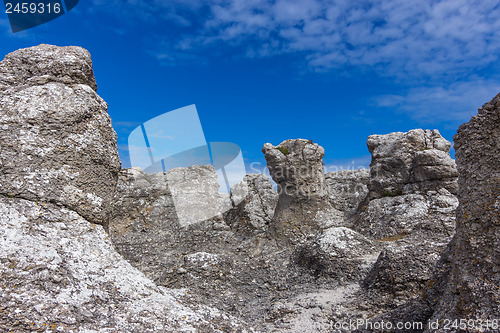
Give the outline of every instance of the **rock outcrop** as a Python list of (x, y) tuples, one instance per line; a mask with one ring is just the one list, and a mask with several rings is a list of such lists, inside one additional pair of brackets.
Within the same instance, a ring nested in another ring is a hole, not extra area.
[[(368, 146), (372, 156), (371, 169), (323, 174), (323, 147), (306, 140), (288, 140), (275, 147), (267, 143), (263, 149), (272, 177), (278, 185), (278, 193), (264, 175), (248, 175), (227, 194), (218, 193), (217, 173), (212, 166), (193, 166), (150, 175), (137, 168), (119, 170), (116, 141), (104, 101), (97, 95), (89, 53), (81, 48), (43, 45), (10, 53), (0, 64), (0, 331), (129, 332), (244, 332), (253, 331), (294, 332), (337, 331), (337, 323), (360, 322), (419, 322), (436, 332), (430, 323), (442, 323), (447, 319), (499, 320), (499, 268), (500, 172), (497, 164), (500, 153), (500, 95), (485, 105), (471, 121), (461, 127), (455, 139), (458, 170), (449, 155), (450, 144), (437, 131), (417, 130), (369, 137)], [(489, 326), (473, 327), (481, 331), (494, 331), (493, 320)], [(350, 324), (345, 331), (357, 331)]]
[(234, 185), (231, 189), (230, 198), (232, 207), (226, 215), (225, 219), (231, 229), (238, 233), (250, 236), (256, 233), (267, 231), (272, 220), (278, 200), (278, 194), (273, 188), (271, 182), (265, 175), (259, 174), (250, 174), (245, 176), (242, 182)]
[(111, 125), (111, 120), (107, 112), (107, 105), (95, 92), (96, 86), (89, 53), (85, 50), (75, 47), (60, 48), (47, 45), (41, 45), (36, 47), (17, 51), (7, 55), (0, 65), (0, 80), (1, 84), (0, 115), (1, 142), (0, 149), (0, 194), (9, 196), (53, 203), (77, 212), (89, 221), (107, 226), (107, 209), (115, 189), (120, 163), (117, 151), (116, 134)]
[(369, 192), (370, 198), (380, 198), (386, 196), (394, 196), (408, 193), (423, 192), (440, 188), (444, 188), (454, 195), (457, 191), (457, 180), (458, 173), (454, 162), (449, 155), (451, 144), (440, 135), (439, 131), (416, 129), (406, 133), (398, 132), (382, 135), (371, 135), (366, 142), (372, 157), (372, 161), (370, 165), (370, 177)]
[(0, 269), (2, 273), (0, 300), (0, 331), (9, 332), (58, 331), (64, 332), (113, 330), (121, 332), (195, 331), (208, 332), (223, 330), (244, 331), (245, 326), (238, 324), (237, 320), (218, 311), (199, 304), (187, 305), (191, 303), (185, 290), (170, 290), (156, 285), (142, 273), (133, 267), (118, 254), (102, 226), (90, 223), (74, 212), (48, 203), (36, 202), (15, 198), (8, 198), (1, 196), (0, 201)]
[[(493, 321), (500, 318), (500, 171), (499, 163), (500, 151), (500, 95), (497, 95), (493, 100), (485, 104), (469, 122), (460, 126), (457, 133), (454, 137), (458, 170), (460, 175), (458, 196), (460, 204), (456, 212), (457, 222), (456, 234), (444, 254), (439, 266), (435, 283), (429, 294), (431, 303), (437, 298), (430, 321), (464, 319), (477, 324), (483, 322), (482, 331), (494, 331)], [(484, 325), (488, 319), (491, 326)]]
[(310, 140), (299, 139), (295, 140), (287, 140), (276, 146), (266, 143), (262, 150), (265, 156), (271, 176), (278, 186), (279, 199), (271, 226), (272, 230), (281, 241), (285, 243), (297, 244), (306, 239), (308, 235), (313, 235), (325, 229), (335, 226), (342, 226), (344, 214), (332, 207), (328, 199), (328, 193), (326, 188), (323, 161), (324, 149)]
[(368, 185), (370, 181), (370, 171), (366, 169), (360, 169), (358, 170), (343, 170), (335, 172), (330, 172), (325, 175), (325, 181), (330, 203), (334, 208), (343, 212), (348, 213), (356, 209), (365, 198), (368, 193)]
[[(247, 326), (235, 318), (200, 304), (193, 304), (185, 290), (173, 290), (159, 287), (117, 253), (103, 226), (93, 223), (107, 224), (110, 200), (115, 191), (119, 165), (115, 134), (106, 111), (106, 104), (96, 93), (89, 54), (85, 50), (73, 47), (64, 48), (42, 45), (10, 54), (0, 65), (0, 81), (3, 85), (0, 91), (0, 127), (1, 131), (0, 162), (0, 270), (2, 274), (0, 298), (0, 332), (60, 331), (64, 332), (117, 331), (121, 332), (246, 331)], [(162, 198), (163, 192), (159, 191), (158, 197)]]
[(374, 135), (369, 137), (367, 143), (372, 155), (368, 187), (369, 193), (350, 217), (351, 227), (365, 236), (380, 241), (385, 247), (363, 283), (364, 287), (379, 295), (373, 297), (387, 300), (388, 306), (398, 306), (418, 296), (432, 276), (433, 269), (440, 257), (441, 252), (454, 234), (455, 224), (455, 210), (459, 202), (454, 194), (457, 187), (457, 172), (455, 164), (449, 155), (450, 143), (440, 136), (438, 131), (413, 130), (406, 133), (392, 133), (385, 135)]

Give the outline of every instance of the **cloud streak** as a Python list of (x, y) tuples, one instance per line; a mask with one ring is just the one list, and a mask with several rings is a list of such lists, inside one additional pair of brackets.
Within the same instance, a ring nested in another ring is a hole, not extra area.
[(167, 22), (176, 32), (165, 34), (166, 29), (147, 35), (147, 45), (150, 53), (163, 63), (173, 65), (184, 63), (207, 64), (210, 57), (237, 57), (258, 58), (285, 55), (294, 55), (298, 64), (305, 64), (309, 70), (351, 76), (368, 73), (397, 82), (405, 93), (375, 97), (371, 105), (398, 110), (425, 124), (450, 119), (464, 121), (478, 106), (477, 101), (486, 101), (498, 92), (499, 84), (492, 74), (497, 71), (500, 51), (500, 2), (496, 0), (432, 0), (410, 1), (388, 0), (211, 0), (203, 2), (192, 0), (174, 0), (170, 1), (152, 0), (139, 1), (135, 0), (94, 0), (94, 10), (114, 10), (132, 25), (159, 26)]
[(231, 48), (238, 47), (242, 49), (242, 55), (250, 57), (263, 57), (281, 54), (300, 54), (313, 70), (328, 70), (342, 68), (346, 66), (365, 67), (376, 71), (380, 74), (402, 77), (408, 75), (423, 77), (453, 76), (494, 63), (500, 51), (500, 10), (498, 1), (432, 0), (413, 1), (379, 0), (372, 1), (264, 0), (212, 0), (199, 5), (191, 1), (179, 1), (165, 2), (157, 1), (143, 2), (143, 19), (150, 19), (148, 13), (156, 12), (148, 6), (160, 6), (159, 15), (154, 20), (171, 20), (175, 17), (184, 17), (184, 21), (176, 18), (176, 23), (189, 28), (168, 44), (160, 43), (169, 50), (158, 50), (158, 54), (173, 53), (202, 54), (214, 48), (227, 47)]
[(398, 110), (409, 115), (413, 119), (418, 121), (423, 124), (430, 124), (440, 122), (450, 122), (455, 127), (457, 122), (459, 123), (467, 119), (476, 114), (476, 110), (484, 103), (488, 101), (500, 91), (500, 82), (491, 80), (473, 79), (472, 80), (463, 82), (457, 82), (447, 86), (438, 86), (420, 87), (412, 88), (402, 94), (396, 95), (385, 95), (377, 97), (373, 101), (376, 106)]

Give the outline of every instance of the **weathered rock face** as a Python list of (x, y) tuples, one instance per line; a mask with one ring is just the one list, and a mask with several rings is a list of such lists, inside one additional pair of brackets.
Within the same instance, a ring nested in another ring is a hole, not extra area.
[(369, 189), (371, 198), (379, 198), (385, 196), (398, 195), (406, 193), (424, 192), (438, 188), (444, 188), (456, 195), (457, 187), (456, 181), (458, 174), (454, 161), (449, 156), (450, 143), (442, 137), (438, 131), (416, 129), (406, 133), (398, 132), (382, 135), (373, 135), (368, 138), (367, 145), (372, 157), (372, 162), (370, 166), (370, 180)]
[(111, 329), (123, 332), (189, 331), (212, 332), (218, 329), (243, 332), (245, 327), (236, 319), (199, 304), (189, 307), (182, 304), (191, 304), (185, 290), (170, 290), (157, 286), (122, 258), (115, 250), (102, 226), (89, 223), (75, 212), (50, 204), (0, 196), (0, 269), (2, 273), (0, 300), (2, 311), (0, 315), (0, 331), (10, 332), (55, 331), (71, 332), (92, 330), (99, 331)]
[[(38, 60), (47, 62), (33, 65), (33, 79), (28, 78), (29, 68), (22, 69), (12, 77), (4, 75), (10, 72), (6, 62), (2, 62), (2, 88), (0, 98), (1, 125), (0, 172), (0, 267), (2, 274), (0, 300), (0, 332), (61, 331), (65, 332), (88, 331), (157, 332), (198, 331), (202, 332), (225, 331), (245, 331), (246, 326), (234, 318), (200, 304), (192, 304), (185, 290), (174, 291), (157, 286), (118, 254), (103, 227), (88, 221), (102, 223), (107, 220), (107, 201), (115, 191), (119, 163), (116, 148), (116, 136), (111, 127), (105, 104), (89, 85), (93, 80), (78, 72), (89, 73), (87, 66), (90, 62), (87, 51), (76, 48), (61, 48), (41, 46), (9, 55), (10, 66), (21, 66), (25, 62), (31, 65), (31, 59), (23, 59), (36, 54)], [(149, 214), (148, 207), (140, 202), (141, 188), (137, 189), (122, 200), (140, 204), (133, 211), (138, 220)], [(168, 210), (172, 201), (162, 187), (154, 188), (156, 198), (163, 201), (164, 209)], [(134, 218), (134, 223), (115, 230), (123, 234), (140, 225)], [(130, 170), (130, 177), (140, 182), (137, 170)], [(67, 75), (63, 72), (66, 64), (69, 68)], [(158, 216), (162, 216), (159, 211), (152, 211)]]
[[(149, 175), (136, 168), (120, 172), (109, 228), (112, 241), (119, 252), (135, 267), (143, 272), (158, 285), (173, 288), (188, 288), (192, 302), (210, 305), (228, 313), (242, 317), (265, 331), (281, 327), (284, 308), (279, 304), (291, 295), (313, 292), (318, 288), (335, 288), (340, 284), (353, 282), (365, 277), (380, 249), (372, 241), (348, 228), (329, 228), (296, 246), (284, 247), (278, 245), (272, 234), (266, 231), (271, 221), (278, 197), (265, 175), (246, 175), (243, 182), (232, 187), (230, 197), (219, 201), (224, 205), (228, 204), (231, 208), (225, 216), (226, 225), (217, 219), (184, 225), (178, 221), (171, 189), (176, 184), (170, 182), (169, 172)], [(197, 182), (193, 177), (189, 191), (200, 194), (207, 190), (206, 197), (214, 199), (216, 189), (207, 185), (216, 175), (214, 168), (194, 166), (183, 170), (184, 174), (193, 174), (201, 168), (213, 172), (208, 177), (200, 172)], [(321, 304), (312, 305), (320, 314), (324, 311)], [(307, 310), (303, 315), (312, 316)]]
[(120, 166), (116, 143), (116, 134), (111, 125), (111, 120), (107, 112), (107, 105), (95, 92), (96, 86), (89, 53), (83, 49), (75, 47), (60, 48), (53, 46), (41, 45), (11, 53), (0, 64), (0, 124), (1, 134), (0, 157), (0, 193), (5, 195), (49, 202), (74, 210), (90, 221), (103, 225), (107, 224), (107, 207), (115, 190), (117, 176)]
[(388, 244), (382, 252), (363, 283), (366, 288), (373, 291), (379, 291), (384, 295), (391, 299), (391, 303), (395, 305), (401, 305), (419, 295), (419, 291), (423, 290), (427, 282), (432, 278), (436, 262), (439, 260), (441, 251), (447, 246), (446, 242), (439, 243), (435, 241), (423, 240), (417, 243), (411, 239), (407, 240), (403, 239), (395, 241), (384, 241)]
[[(227, 195), (219, 194), (215, 168), (208, 166), (195, 166), (147, 176), (139, 168), (117, 171), (116, 137), (109, 124), (105, 103), (96, 95), (89, 54), (80, 48), (58, 48), (44, 45), (15, 52), (0, 63), (0, 266), (0, 332), (63, 331), (179, 332), (241, 332), (247, 331), (300, 332), (331, 331), (333, 323), (362, 319), (423, 322), (448, 318), (495, 319), (499, 317), (499, 191), (500, 95), (481, 109), (478, 115), (460, 129), (456, 143), (460, 185), (457, 235), (446, 245), (454, 233), (457, 182), (455, 164), (448, 156), (449, 144), (437, 132), (419, 130), (372, 137), (367, 141), (373, 156), (371, 175), (363, 170), (323, 175), (323, 149), (307, 140), (288, 140), (276, 147), (266, 143), (263, 149), (273, 178), (280, 187), (279, 199), (269, 180), (261, 175), (249, 175)], [(109, 219), (109, 234), (93, 221), (104, 224)], [(445, 247), (437, 272), (432, 273), (437, 259)], [(422, 298), (416, 295), (430, 285)]]
[(400, 305), (419, 294), (432, 276), (432, 272), (444, 247), (450, 240), (454, 233), (455, 225), (455, 210), (459, 202), (451, 191), (456, 191), (457, 183), (457, 173), (455, 164), (448, 154), (450, 143), (441, 137), (438, 131), (420, 130), (413, 130), (406, 133), (393, 133), (385, 135), (376, 135), (368, 137), (368, 146), (373, 155), (368, 186), (369, 192), (356, 211), (350, 215), (350, 225), (353, 229), (370, 238), (381, 241), (386, 247), (371, 270), (363, 285), (379, 299), (385, 299), (386, 306), (391, 307)]
[(328, 200), (328, 194), (325, 183), (325, 178), (322, 159), (324, 155), (324, 149), (311, 141), (301, 139), (284, 141), (276, 147), (266, 142), (262, 150), (265, 156), (271, 176), (278, 186), (279, 198), (272, 224), (272, 231), (284, 242), (298, 243), (306, 237), (329, 227), (343, 225), (343, 213), (333, 208)]
[(453, 235), (455, 227), (455, 210), (458, 205), (458, 199), (445, 189), (439, 189), (439, 191), (429, 191), (425, 195), (419, 194), (410, 194), (386, 197), (372, 200), (360, 207), (359, 215), (354, 217), (353, 228), (365, 235), (378, 239), (392, 238), (420, 234), (428, 234), (429, 238), (440, 237), (449, 237)]
[(9, 89), (20, 90), (33, 86), (41, 86), (48, 83), (60, 83), (68, 86), (81, 84), (89, 86), (92, 90), (97, 91), (97, 86), (93, 72), (92, 64), (89, 52), (83, 48), (71, 46), (67, 47), (59, 47), (51, 45), (42, 44), (37, 46), (18, 50), (7, 55), (0, 66), (0, 91)]
[(231, 189), (230, 199), (233, 207), (226, 215), (225, 219), (231, 229), (238, 233), (249, 236), (257, 233), (266, 231), (271, 223), (278, 200), (278, 194), (273, 188), (271, 182), (265, 175), (259, 174), (250, 174), (245, 176), (242, 182), (234, 185)]
[(370, 180), (370, 171), (366, 169), (361, 169), (357, 170), (344, 170), (336, 172), (330, 172), (325, 175), (326, 186), (330, 203), (336, 209), (345, 212), (349, 212), (357, 208), (361, 201), (363, 201), (368, 193), (368, 184)]
[[(500, 95), (497, 95), (493, 100), (485, 104), (469, 122), (460, 126), (454, 138), (459, 175), (459, 191), (458, 196), (460, 204), (457, 210), (457, 224), (456, 235), (443, 256), (442, 262), (439, 268), (443, 273), (439, 273), (441, 281), (436, 284), (443, 289), (436, 289), (430, 291), (439, 297), (431, 321), (445, 319), (481, 319), (482, 321), (500, 318), (500, 197), (500, 169), (499, 165), (500, 149)], [(482, 327), (493, 331), (492, 327)]]
[(419, 130), (412, 130), (406, 133), (392, 133), (385, 135), (374, 135), (369, 137), (367, 143), (372, 155), (372, 161), (370, 169), (370, 180), (368, 186), (369, 192), (367, 196), (359, 205), (357, 213), (351, 221), (353, 228), (361, 233), (377, 239), (400, 237), (411, 235), (421, 238), (450, 237), (454, 234), (455, 212), (458, 202), (454, 194), (457, 187), (457, 173), (455, 163), (449, 156), (450, 143), (440, 136), (439, 131)]

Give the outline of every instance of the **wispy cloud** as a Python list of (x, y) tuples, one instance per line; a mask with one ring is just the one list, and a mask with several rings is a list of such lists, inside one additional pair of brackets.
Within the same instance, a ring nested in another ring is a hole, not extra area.
[[(240, 47), (242, 55), (256, 57), (294, 53), (303, 55), (310, 67), (317, 70), (333, 69), (348, 66), (367, 67), (386, 75), (448, 76), (491, 64), (498, 59), (500, 48), (500, 9), (498, 1), (433, 0), (413, 1), (379, 0), (365, 1), (329, 0), (325, 1), (313, 0), (212, 0), (202, 4), (189, 1), (158, 1), (134, 2), (134, 12), (145, 20), (168, 20), (179, 25), (190, 27), (173, 40), (171, 35), (168, 43), (159, 43), (163, 47), (155, 52), (165, 59), (165, 55), (183, 53), (190, 55), (207, 53), (213, 47)], [(185, 19), (173, 19), (178, 16)], [(158, 34), (160, 40), (165, 37)]]
[(380, 96), (374, 99), (374, 103), (378, 106), (388, 108), (409, 114), (414, 119), (424, 124), (428, 124), (445, 121), (446, 122), (461, 122), (476, 114), (476, 110), (484, 103), (488, 101), (500, 91), (500, 81), (478, 79), (474, 79), (469, 81), (459, 82), (448, 85), (440, 86), (433, 86), (412, 88), (403, 94), (397, 95), (386, 95)]
[[(322, 71), (334, 69), (363, 68), (375, 71), (379, 74), (402, 78), (414, 77), (425, 78), (456, 79), (458, 75), (487, 66), (497, 61), (500, 53), (500, 4), (497, 0), (423, 0), (419, 1), (373, 0), (356, 1), (344, 0), (211, 0), (203, 2), (193, 0), (149, 1), (123, 0), (93, 0), (92, 11), (111, 13), (122, 18), (133, 30), (137, 27), (164, 27), (156, 33), (148, 34), (147, 42), (151, 47), (151, 52), (164, 62), (199, 61), (207, 55), (224, 54), (225, 47), (246, 57), (266, 57), (278, 54), (297, 54), (313, 70)], [(175, 33), (167, 33), (172, 26), (176, 27)]]
[[(183, 63), (205, 64), (210, 57), (240, 57), (259, 58), (285, 54), (294, 56), (298, 64), (305, 64), (310, 71), (324, 72), (355, 76), (360, 73), (369, 73), (398, 82), (406, 94), (376, 97), (373, 105), (388, 107), (399, 110), (422, 122), (436, 122), (445, 119), (465, 120), (471, 111), (478, 107), (478, 101), (486, 101), (497, 93), (500, 81), (492, 75), (498, 68), (500, 49), (500, 2), (496, 0), (426, 0), (414, 1), (380, 0), (210, 0), (202, 2), (193, 0), (149, 1), (125, 0), (94, 0), (94, 11), (108, 11), (120, 16), (132, 27), (175, 27), (174, 31), (164, 28), (145, 37), (145, 47), (162, 63), (176, 65)], [(484, 76), (478, 79), (473, 73)]]

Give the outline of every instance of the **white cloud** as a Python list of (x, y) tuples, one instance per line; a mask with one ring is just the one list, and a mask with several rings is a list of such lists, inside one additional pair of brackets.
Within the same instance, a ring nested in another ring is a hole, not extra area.
[(165, 36), (159, 31), (151, 44), (160, 46), (152, 52), (165, 59), (198, 59), (193, 54), (202, 56), (209, 50), (240, 47), (242, 56), (259, 57), (287, 53), (304, 55), (311, 69), (328, 70), (350, 66), (371, 68), (381, 74), (403, 78), (409, 75), (422, 77), (449, 76), (483, 67), (495, 62), (500, 52), (500, 6), (497, 0), (430, 0), (410, 1), (388, 0), (353, 1), (345, 0), (211, 0), (203, 2), (191, 0), (110, 1), (94, 0), (94, 10), (105, 9), (126, 17), (122, 19), (129, 21), (140, 21), (141, 25), (165, 22), (187, 28), (178, 34)]
[(395, 109), (408, 114), (414, 119), (424, 124), (428, 124), (440, 122), (461, 122), (465, 121), (477, 113), (477, 109), (483, 104), (487, 102), (500, 91), (500, 82), (496, 81), (480, 79), (476, 79), (470, 81), (454, 83), (446, 86), (441, 86), (419, 87), (410, 89), (404, 94), (379, 96), (374, 100), (374, 104), (381, 107), (387, 107), (393, 110)]

